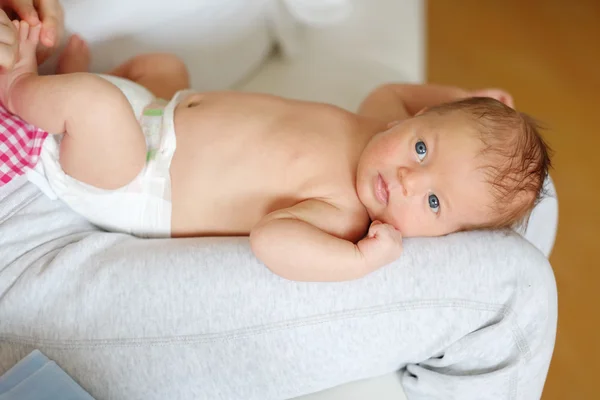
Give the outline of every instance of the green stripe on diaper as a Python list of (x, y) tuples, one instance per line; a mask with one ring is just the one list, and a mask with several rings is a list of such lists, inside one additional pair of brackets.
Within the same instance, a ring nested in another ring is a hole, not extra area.
[(164, 110), (160, 108), (156, 109), (148, 108), (149, 109), (145, 109), (143, 113), (144, 116), (162, 116)]
[(157, 151), (156, 149), (152, 149), (152, 150), (147, 151), (146, 162), (150, 161), (150, 160), (155, 158)]

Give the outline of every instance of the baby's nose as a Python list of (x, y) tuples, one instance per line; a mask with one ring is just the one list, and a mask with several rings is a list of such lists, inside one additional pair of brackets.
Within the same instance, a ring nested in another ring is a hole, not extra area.
[(424, 195), (429, 189), (428, 177), (426, 172), (402, 167), (399, 170), (399, 179), (403, 188), (404, 195), (408, 197)]

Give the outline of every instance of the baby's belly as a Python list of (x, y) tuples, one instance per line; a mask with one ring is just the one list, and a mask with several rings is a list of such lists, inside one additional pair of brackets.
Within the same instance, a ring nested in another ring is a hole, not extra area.
[(172, 180), (172, 219), (171, 228), (173, 237), (190, 236), (243, 236), (248, 235), (254, 226), (266, 215), (273, 211), (292, 206), (303, 199), (274, 194), (261, 196), (254, 190), (250, 190), (245, 186), (235, 189), (228, 184), (218, 185), (211, 179), (205, 181), (197, 180), (195, 185), (189, 185), (185, 183), (185, 179), (179, 180), (175, 174)]
[(194, 152), (180, 150), (179, 145), (171, 164), (172, 236), (221, 236), (248, 235), (253, 227), (266, 215), (273, 211), (292, 206), (305, 199), (298, 183), (289, 179), (282, 179), (281, 172), (282, 168), (269, 168), (259, 157), (245, 156), (252, 153), (247, 150), (242, 152), (236, 157), (231, 149), (213, 149), (210, 153), (196, 147)]
[[(216, 94), (199, 97), (196, 107), (180, 107), (175, 116), (176, 150), (171, 164), (172, 230), (174, 236), (247, 235), (264, 216), (273, 211), (292, 206), (308, 198), (324, 196), (341, 168), (346, 176), (348, 172), (343, 166), (348, 155), (339, 151), (339, 135), (335, 136), (330, 132), (345, 131), (348, 117), (340, 111), (333, 112), (326, 107), (309, 106), (310, 119), (306, 117), (306, 106), (295, 106), (279, 100), (257, 96)], [(331, 138), (327, 141), (323, 141), (323, 135)]]

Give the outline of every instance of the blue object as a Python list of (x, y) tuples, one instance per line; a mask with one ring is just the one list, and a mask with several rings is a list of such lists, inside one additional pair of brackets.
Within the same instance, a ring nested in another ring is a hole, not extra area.
[(95, 400), (85, 391), (53, 361), (49, 359), (38, 350), (35, 350), (28, 355), (0, 377), (0, 400)]

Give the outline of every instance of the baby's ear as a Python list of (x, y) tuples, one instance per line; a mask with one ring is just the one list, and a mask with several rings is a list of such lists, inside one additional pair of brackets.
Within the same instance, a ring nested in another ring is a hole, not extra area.
[(473, 91), (469, 94), (474, 97), (488, 97), (493, 98), (499, 101), (512, 108), (514, 108), (514, 101), (511, 95), (507, 91), (500, 89), (492, 88), (487, 89), (483, 89)]

